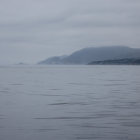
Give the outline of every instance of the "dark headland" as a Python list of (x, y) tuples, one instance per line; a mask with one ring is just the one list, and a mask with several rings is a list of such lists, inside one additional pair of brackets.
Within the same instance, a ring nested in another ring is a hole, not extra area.
[(139, 59), (137, 58), (126, 58), (124, 59), (120, 59), (110, 60), (98, 61), (94, 61), (88, 64), (89, 65), (140, 65), (140, 57)]

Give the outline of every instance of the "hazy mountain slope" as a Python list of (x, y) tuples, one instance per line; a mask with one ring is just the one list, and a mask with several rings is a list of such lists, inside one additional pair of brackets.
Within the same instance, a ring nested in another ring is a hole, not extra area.
[(49, 58), (43, 61), (39, 62), (39, 64), (87, 64), (93, 61), (99, 61), (113, 59), (131, 58), (140, 58), (140, 49), (126, 47), (124, 46), (112, 46), (110, 47), (99, 47), (95, 48), (91, 47), (89, 48), (85, 48), (75, 52), (68, 56), (63, 57), (59, 56)]

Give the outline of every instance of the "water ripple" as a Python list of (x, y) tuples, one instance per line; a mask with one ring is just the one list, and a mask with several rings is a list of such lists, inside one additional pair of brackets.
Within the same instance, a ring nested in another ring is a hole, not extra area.
[(76, 120), (79, 119), (77, 120), (90, 119), (94, 119), (98, 117), (45, 117), (47, 118), (43, 117), (36, 117), (38, 118), (34, 118), (32, 119), (41, 120)]
[(50, 105), (58, 106), (69, 105), (89, 105), (87, 103), (81, 102), (69, 102), (71, 103), (65, 102), (59, 102), (61, 103), (57, 103), (47, 104)]

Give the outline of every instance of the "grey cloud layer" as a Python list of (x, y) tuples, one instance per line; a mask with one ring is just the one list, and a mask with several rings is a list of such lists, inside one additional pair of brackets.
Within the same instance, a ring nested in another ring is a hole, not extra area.
[[(19, 62), (20, 61), (34, 62), (46, 57), (54, 55), (59, 55), (71, 52), (84, 47), (89, 46), (112, 45), (127, 45), (133, 47), (139, 47), (140, 42), (138, 37), (140, 34), (140, 21), (139, 16), (140, 10), (140, 1), (136, 0), (70, 0), (27, 0), (24, 1), (20, 0), (13, 0), (12, 2), (9, 0), (0, 0), (0, 10), (1, 8), (0, 17), (0, 56), (2, 61), (7, 63), (9, 58), (11, 63), (17, 62), (17, 57)], [(9, 50), (13, 50), (11, 52), (12, 54), (8, 53)], [(28, 50), (28, 58), (26, 56)], [(18, 54), (18, 57), (15, 55)]]

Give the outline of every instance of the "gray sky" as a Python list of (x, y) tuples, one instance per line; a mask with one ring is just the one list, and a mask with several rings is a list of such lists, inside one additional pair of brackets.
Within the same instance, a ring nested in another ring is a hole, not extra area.
[(31, 63), (35, 63), (39, 61), (48, 57), (58, 55), (69, 54), (79, 49), (86, 47), (95, 47), (99, 46), (116, 45), (123, 45), (132, 47), (136, 48), (140, 48), (140, 0), (0, 0), (0, 64), (9, 64), (21, 62)]

